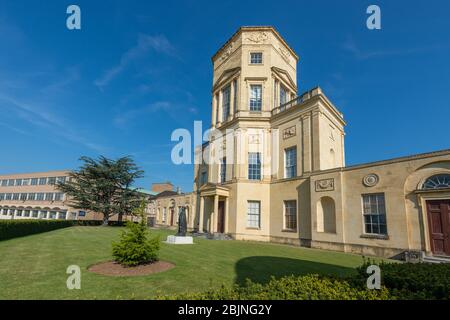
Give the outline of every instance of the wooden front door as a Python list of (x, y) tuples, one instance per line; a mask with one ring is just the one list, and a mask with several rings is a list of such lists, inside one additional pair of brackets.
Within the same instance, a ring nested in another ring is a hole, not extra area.
[(450, 200), (433, 200), (427, 202), (428, 221), (430, 234), (431, 245), (432, 253), (440, 255), (450, 255)]
[(218, 208), (218, 213), (217, 232), (220, 233), (224, 233), (225, 215), (225, 209), (224, 211), (225, 206), (225, 202), (223, 201), (219, 201)]

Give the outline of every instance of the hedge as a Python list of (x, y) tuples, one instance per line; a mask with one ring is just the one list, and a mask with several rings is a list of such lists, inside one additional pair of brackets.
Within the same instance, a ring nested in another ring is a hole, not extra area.
[[(390, 263), (382, 262), (378, 264), (381, 271), (381, 280), (383, 285), (398, 299), (425, 299), (450, 300), (450, 264), (443, 263), (439, 264), (421, 263)], [(349, 280), (354, 285), (361, 287), (365, 285), (367, 277), (366, 271), (368, 266), (376, 263), (370, 260), (365, 262), (362, 266), (358, 268), (358, 274)]]
[(342, 280), (323, 278), (318, 275), (308, 275), (304, 276), (290, 276), (277, 279), (273, 278), (266, 284), (255, 283), (248, 280), (245, 286), (235, 285), (231, 287), (222, 286), (220, 289), (211, 289), (205, 292), (193, 293), (185, 293), (173, 295), (162, 296), (158, 296), (157, 299), (168, 300), (388, 300), (392, 298), (387, 289), (383, 287), (381, 290), (371, 290), (353, 287), (346, 281)]
[(73, 226), (73, 221), (67, 220), (28, 220), (23, 219), (19, 220), (0, 220), (0, 240), (4, 240), (19, 237), (33, 234), (40, 233), (62, 228)]

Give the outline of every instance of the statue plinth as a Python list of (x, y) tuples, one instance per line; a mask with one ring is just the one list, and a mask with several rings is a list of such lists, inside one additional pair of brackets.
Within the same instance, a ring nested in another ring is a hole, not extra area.
[(186, 216), (185, 209), (186, 208), (182, 207), (179, 214), (178, 221), (178, 232), (176, 235), (172, 235), (167, 237), (166, 243), (171, 244), (193, 244), (193, 238), (190, 236), (186, 236), (187, 228), (187, 221)]
[(167, 237), (166, 243), (171, 244), (193, 244), (193, 237), (189, 236), (179, 236), (171, 235)]

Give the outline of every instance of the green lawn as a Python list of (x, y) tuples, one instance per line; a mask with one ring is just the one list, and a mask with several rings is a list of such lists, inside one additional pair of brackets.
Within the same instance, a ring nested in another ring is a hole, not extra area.
[[(228, 285), (244, 282), (246, 278), (261, 282), (267, 281), (271, 275), (278, 277), (283, 275), (315, 273), (330, 275), (346, 275), (354, 272), (354, 268), (362, 263), (361, 256), (349, 254), (273, 244), (237, 241), (217, 241), (194, 238), (195, 245), (170, 245), (163, 243), (160, 254), (161, 259), (175, 263), (176, 267), (166, 272), (140, 277), (111, 277), (94, 274), (87, 271), (87, 267), (95, 263), (112, 259), (111, 250), (111, 241), (119, 238), (121, 227), (72, 227), (54, 231), (0, 242), (0, 299), (108, 299), (151, 298), (156, 294), (167, 294), (186, 291), (202, 291), (212, 286)], [(81, 290), (67, 290), (66, 285), (66, 268), (71, 264), (79, 265), (82, 271)], [(162, 230), (152, 231), (153, 235), (160, 234), (163, 241), (171, 231)]]

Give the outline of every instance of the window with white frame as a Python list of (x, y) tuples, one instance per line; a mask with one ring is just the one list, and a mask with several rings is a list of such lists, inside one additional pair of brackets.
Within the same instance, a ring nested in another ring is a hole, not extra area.
[(8, 180), (5, 179), (1, 181), (1, 186), (4, 187), (8, 185)]
[(284, 201), (284, 228), (288, 230), (296, 230), (297, 228), (297, 211), (296, 200), (286, 200), (288, 201)]
[(230, 113), (230, 103), (231, 87), (232, 86), (228, 85), (222, 90), (222, 122), (226, 121), (227, 120)]
[(368, 194), (362, 195), (363, 208), (364, 226), (364, 231), (366, 234), (387, 235), (386, 211), (385, 206), (385, 197), (383, 193), (379, 193), (375, 194)]
[(247, 218), (247, 227), (252, 228), (260, 228), (260, 205), (261, 205), (260, 201), (248, 201)]
[(251, 180), (261, 180), (261, 153), (259, 152), (250, 152), (248, 155), (248, 179)]
[(262, 85), (250, 85), (250, 105), (249, 107), (250, 111), (261, 111), (262, 109)]
[(36, 178), (32, 178), (31, 181), (31, 185), (37, 185), (38, 183), (38, 179)]
[(65, 194), (61, 193), (55, 193), (55, 197), (54, 200), (57, 201), (62, 201), (63, 199), (63, 195)]
[(20, 194), (18, 193), (13, 193), (13, 199), (11, 200), (19, 200), (20, 198)]
[(30, 201), (34, 201), (36, 198), (36, 194), (34, 193), (28, 193), (27, 200)]
[(47, 178), (43, 177), (45, 178), (39, 178), (39, 185), (45, 185), (47, 181)]
[(223, 183), (226, 181), (226, 157), (225, 157), (221, 159), (220, 168), (220, 182)]
[(293, 147), (285, 149), (285, 178), (291, 178), (296, 176), (297, 174), (297, 151), (296, 147)]
[(51, 185), (55, 185), (56, 183), (56, 177), (49, 177), (48, 180), (48, 184)]
[(22, 186), (22, 179), (16, 179), (15, 185), (18, 186)]
[(162, 222), (164, 223), (166, 222), (167, 214), (166, 207), (164, 207), (163, 210)]
[(289, 90), (282, 85), (280, 85), (280, 105), (282, 105), (288, 102), (289, 100)]
[(263, 62), (263, 53), (261, 52), (251, 52), (250, 55), (250, 64), (262, 64)]

